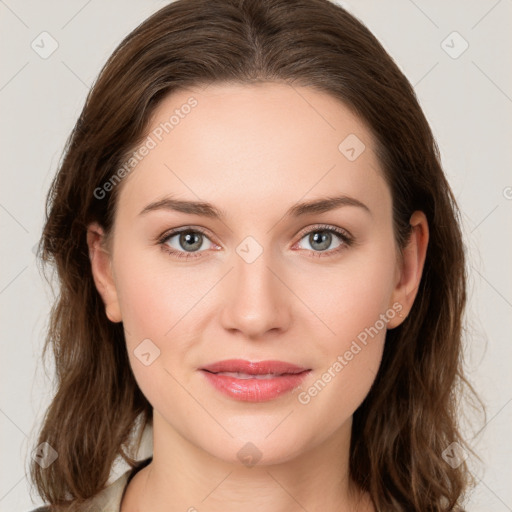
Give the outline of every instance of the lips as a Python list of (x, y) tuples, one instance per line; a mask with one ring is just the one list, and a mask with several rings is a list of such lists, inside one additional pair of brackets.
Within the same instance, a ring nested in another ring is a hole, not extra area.
[(225, 360), (207, 366), (201, 369), (207, 380), (216, 390), (233, 399), (249, 402), (261, 402), (271, 400), (283, 395), (299, 386), (310, 370), (290, 363), (279, 361), (269, 361), (253, 362), (242, 360)]

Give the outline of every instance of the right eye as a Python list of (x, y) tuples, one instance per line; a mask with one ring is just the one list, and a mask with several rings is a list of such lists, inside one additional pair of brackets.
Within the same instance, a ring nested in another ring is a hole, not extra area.
[(164, 250), (170, 254), (179, 258), (194, 258), (199, 256), (192, 253), (205, 252), (199, 249), (203, 247), (206, 240), (212, 244), (205, 232), (197, 228), (186, 228), (168, 232), (161, 238), (159, 242)]

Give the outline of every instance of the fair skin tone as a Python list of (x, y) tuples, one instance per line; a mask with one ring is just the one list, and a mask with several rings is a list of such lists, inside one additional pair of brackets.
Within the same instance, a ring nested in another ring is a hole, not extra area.
[[(133, 478), (123, 498), (121, 512), (182, 510), (266, 512), (310, 511), (373, 511), (370, 499), (350, 486), (348, 462), (352, 415), (367, 395), (380, 365), (386, 331), (399, 325), (410, 310), (419, 286), (428, 240), (428, 225), (422, 211), (411, 215), (412, 236), (400, 259), (393, 234), (391, 197), (374, 150), (374, 141), (367, 127), (338, 100), (311, 88), (266, 83), (251, 85), (212, 84), (208, 88), (174, 92), (160, 103), (152, 119), (148, 135), (194, 95), (198, 103), (138, 164), (122, 183), (110, 246), (102, 246), (103, 229), (95, 222), (88, 227), (88, 242), (94, 279), (111, 322), (123, 322), (131, 368), (142, 391), (153, 407), (153, 461)], [(289, 362), (312, 369), (300, 388), (264, 402), (250, 403), (229, 398), (210, 385), (199, 368), (223, 359), (276, 360)], [(174, 199), (209, 202), (226, 214), (222, 219), (161, 208), (139, 214), (147, 205), (171, 195)], [(342, 195), (355, 199), (367, 207), (348, 204), (326, 211), (285, 217), (287, 210), (298, 203)], [(199, 250), (189, 250), (176, 234), (159, 245), (160, 236), (180, 227), (202, 228), (206, 234), (197, 233)], [(351, 133), (366, 145), (364, 150), (353, 162), (337, 147)], [(150, 365), (142, 364), (134, 352), (147, 338), (161, 353)], [(250, 441), (262, 456), (253, 467), (243, 464), (236, 453)], [(355, 241), (350, 245), (333, 232), (324, 245), (308, 233), (321, 235), (330, 227), (346, 230)], [(377, 330), (353, 357), (344, 356), (361, 333), (375, 325)], [(248, 235), (255, 239), (249, 251), (263, 250), (250, 264), (236, 250)], [(307, 392), (331, 367), (330, 380), (319, 393)], [(164, 251), (163, 246), (192, 258), (183, 259)], [(340, 370), (332, 369), (340, 354), (345, 362)]]

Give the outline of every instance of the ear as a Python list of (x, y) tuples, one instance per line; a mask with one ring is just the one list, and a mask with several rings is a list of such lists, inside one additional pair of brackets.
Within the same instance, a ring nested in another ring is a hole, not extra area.
[(121, 322), (122, 318), (112, 270), (111, 259), (111, 255), (107, 247), (103, 228), (97, 223), (91, 223), (87, 228), (87, 242), (89, 249), (89, 256), (91, 263), (91, 267), (95, 285), (104, 302), (106, 310), (106, 314), (110, 321), (115, 322)]
[[(421, 279), (426, 256), (429, 237), (429, 233), (428, 222), (423, 211), (415, 211), (411, 216), (409, 223), (412, 227), (410, 238), (406, 246), (403, 250), (401, 263), (397, 273), (397, 282), (391, 300), (390, 307), (395, 303), (395, 308), (398, 313), (395, 317), (388, 322), (388, 330), (396, 327), (402, 323), (409, 313), (415, 300)], [(402, 309), (397, 308), (397, 303), (401, 305)]]

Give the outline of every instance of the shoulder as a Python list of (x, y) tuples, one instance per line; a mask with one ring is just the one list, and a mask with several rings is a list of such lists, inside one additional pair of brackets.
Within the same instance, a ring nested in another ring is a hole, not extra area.
[[(152, 458), (153, 457), (140, 461), (136, 467), (129, 469), (120, 476), (91, 499), (90, 506), (94, 506), (94, 509), (103, 512), (117, 512), (120, 510), (120, 506), (124, 492), (130, 480), (134, 477), (136, 473), (151, 462)], [(51, 512), (51, 507), (48, 505), (37, 508), (29, 512)]]

